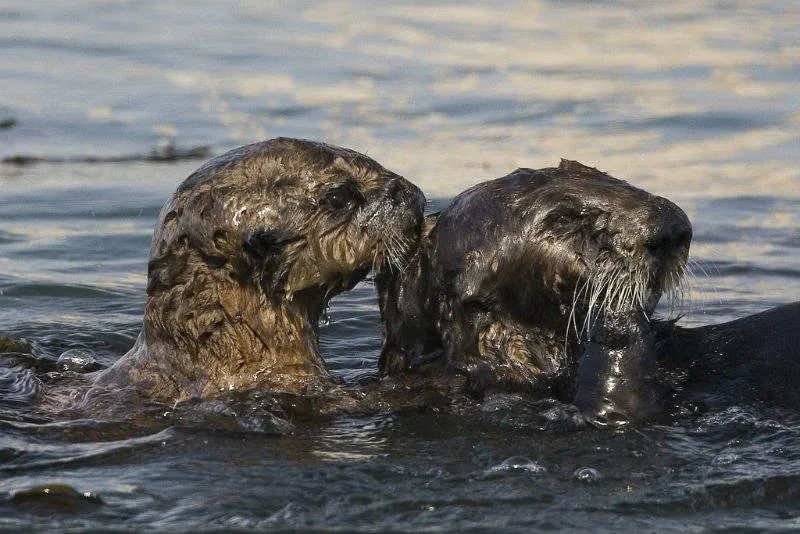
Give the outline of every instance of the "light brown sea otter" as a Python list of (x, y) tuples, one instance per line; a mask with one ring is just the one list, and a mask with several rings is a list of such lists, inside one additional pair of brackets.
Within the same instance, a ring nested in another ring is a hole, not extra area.
[(419, 189), (364, 155), (351, 150), (305, 140), (279, 138), (238, 148), (208, 162), (185, 180), (163, 208), (153, 238), (148, 269), (147, 299), (142, 330), (133, 348), (114, 365), (99, 376), (94, 385), (101, 388), (129, 387), (152, 400), (171, 402), (213, 396), (225, 391), (258, 388), (273, 392), (299, 393), (333, 382), (318, 349), (317, 322), (329, 299), (361, 281), (375, 264), (402, 262), (420, 233), (425, 199)]

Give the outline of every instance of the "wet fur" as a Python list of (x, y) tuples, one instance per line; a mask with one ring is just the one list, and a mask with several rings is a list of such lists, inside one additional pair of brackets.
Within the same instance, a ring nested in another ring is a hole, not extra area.
[[(692, 230), (686, 215), (672, 203), (580, 163), (563, 160), (559, 167), (538, 170), (520, 169), (500, 179), (479, 184), (456, 197), (449, 206), (426, 222), (429, 229), (408, 268), (402, 273), (389, 272), (377, 278), (385, 336), (379, 367), (383, 375), (422, 371), (432, 361), (468, 375), (477, 389), (496, 387), (529, 391), (571, 401), (576, 392), (577, 362), (582, 353), (584, 337), (593, 324), (589, 311), (597, 313), (645, 307), (648, 293), (658, 297), (685, 266)], [(603, 279), (606, 286), (590, 284)]]
[(317, 321), (331, 297), (356, 285), (378, 262), (399, 263), (408, 254), (421, 229), (424, 198), (417, 188), (364, 155), (350, 150), (310, 141), (280, 138), (242, 147), (211, 160), (186, 179), (163, 208), (155, 231), (150, 252), (146, 306), (141, 334), (132, 350), (98, 378), (96, 387), (130, 387), (148, 398), (171, 402), (256, 387), (275, 392), (303, 393), (317, 386), (327, 387), (333, 382), (317, 346)]
[(681, 393), (681, 398), (696, 401), (709, 406), (744, 402), (797, 409), (800, 402), (800, 301), (720, 324), (691, 328), (680, 327), (671, 322), (660, 323), (656, 326), (660, 374), (663, 380)]
[[(688, 328), (642, 315), (667, 290), (679, 299), (684, 289), (691, 225), (677, 206), (577, 162), (563, 161), (557, 169), (520, 169), (498, 180), (482, 183), (460, 194), (443, 212), (428, 217), (421, 245), (405, 272), (383, 274), (377, 278), (386, 341), (380, 359), (381, 375), (392, 377), (447, 373), (465, 374), (474, 393), (490, 388), (523, 390), (573, 403), (594, 422), (622, 422), (631, 415), (651, 416), (665, 409), (667, 400), (719, 407), (741, 402), (796, 409), (800, 399), (800, 303), (792, 303), (722, 324)], [(625, 278), (602, 276), (621, 267), (642, 274)], [(548, 193), (547, 183), (557, 184)]]

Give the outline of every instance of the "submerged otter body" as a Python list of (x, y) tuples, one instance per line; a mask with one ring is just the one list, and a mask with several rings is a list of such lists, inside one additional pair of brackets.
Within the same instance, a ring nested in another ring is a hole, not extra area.
[(366, 156), (347, 149), (304, 140), (281, 138), (241, 147), (209, 161), (186, 179), (163, 208), (153, 238), (148, 268), (147, 298), (142, 330), (133, 349), (98, 377), (95, 386), (109, 388), (130, 387), (149, 399), (172, 402), (212, 396), (224, 391), (257, 388), (274, 392), (301, 393), (318, 384), (333, 382), (318, 349), (317, 324), (321, 312), (333, 296), (356, 285), (376, 264), (401, 262), (420, 233), (425, 199), (419, 189)]
[(478, 389), (495, 387), (522, 390), (576, 402), (586, 411), (605, 417), (618, 410), (628, 415), (651, 410), (649, 399), (639, 393), (651, 387), (655, 358), (651, 344), (641, 344), (636, 336), (608, 335), (611, 328), (625, 322), (628, 330), (649, 317), (662, 292), (678, 281), (686, 264), (692, 229), (685, 214), (674, 204), (599, 171), (571, 161), (562, 161), (558, 168), (518, 170), (502, 178), (479, 184), (456, 197), (440, 214), (430, 217), (423, 242), (405, 271), (382, 274), (376, 278), (386, 336), (379, 367), (384, 375), (425, 369), (427, 361), (441, 361), (451, 370), (468, 374)]
[(657, 327), (658, 345), (658, 358), (660, 370), (680, 392), (683, 398), (699, 400), (705, 404), (756, 403), (764, 405), (796, 409), (800, 407), (800, 302), (795, 302), (725, 323), (694, 328), (685, 328), (669, 323)]

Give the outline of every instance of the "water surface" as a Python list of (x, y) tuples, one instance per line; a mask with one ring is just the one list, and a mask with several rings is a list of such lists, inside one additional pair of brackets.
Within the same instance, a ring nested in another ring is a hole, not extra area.
[[(174, 189), (201, 161), (82, 163), (74, 159), (146, 155), (169, 143), (182, 149), (208, 145), (213, 153), (263, 138), (284, 135), (322, 139), (363, 151), (416, 182), (438, 206), (467, 186), (523, 166), (545, 167), (569, 156), (672, 199), (687, 211), (696, 230), (692, 256), (699, 261), (690, 301), (679, 310), (686, 325), (719, 322), (797, 299), (800, 294), (800, 69), (800, 9), (795, 2), (440, 2), (381, 6), (370, 2), (70, 2), (8, 2), (0, 8), (0, 120), (14, 119), (0, 130), (0, 155), (70, 159), (74, 162), (0, 166), (0, 334), (24, 343), (0, 356), (0, 520), (2, 528), (232, 530), (519, 530), (541, 529), (690, 531), (745, 526), (760, 529), (800, 528), (800, 421), (797, 414), (737, 406), (622, 431), (544, 432), (523, 402), (502, 396), (463, 411), (339, 417), (329, 421), (305, 422), (272, 418), (255, 404), (209, 403), (191, 414), (160, 413), (135, 423), (70, 420), (34, 408), (64, 373), (58, 357), (89, 357), (97, 363), (72, 369), (79, 374), (112, 363), (131, 346), (141, 325), (148, 245), (159, 209)], [(349, 380), (375, 369), (380, 339), (374, 288), (366, 282), (336, 299), (321, 335), (325, 358), (336, 373)]]

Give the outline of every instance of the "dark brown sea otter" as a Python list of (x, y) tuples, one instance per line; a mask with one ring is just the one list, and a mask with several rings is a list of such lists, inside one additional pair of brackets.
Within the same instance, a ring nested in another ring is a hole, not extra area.
[(381, 374), (389, 375), (432, 368), (426, 362), (443, 362), (447, 368), (470, 375), (475, 389), (498, 388), (524, 390), (574, 403), (596, 421), (637, 418), (658, 408), (653, 397), (655, 370), (654, 334), (647, 324), (662, 293), (679, 283), (685, 268), (693, 231), (685, 213), (673, 203), (575, 161), (562, 161), (558, 168), (520, 169), (502, 178), (479, 184), (459, 195), (439, 214), (429, 217), (423, 241), (405, 270), (385, 270), (376, 278), (386, 338), (380, 360)]
[(302, 393), (311, 387), (332, 382), (318, 348), (317, 322), (331, 297), (354, 286), (378, 263), (399, 264), (419, 237), (425, 200), (419, 189), (366, 156), (347, 149), (305, 140), (279, 138), (238, 148), (210, 161), (186, 179), (163, 208), (152, 242), (148, 272), (147, 298), (142, 330), (134, 347), (96, 380), (96, 387), (129, 386), (150, 399), (172, 402), (215, 395), (223, 391), (257, 388), (273, 392)]

